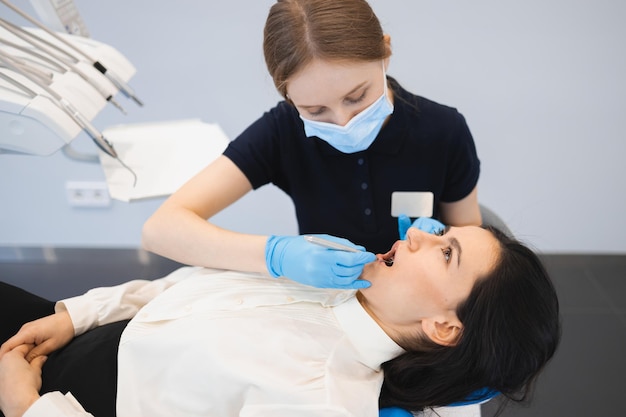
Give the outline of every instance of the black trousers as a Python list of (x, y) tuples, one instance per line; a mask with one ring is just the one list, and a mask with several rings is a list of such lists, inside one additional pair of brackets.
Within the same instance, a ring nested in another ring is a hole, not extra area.
[[(117, 355), (120, 336), (129, 321), (121, 321), (96, 328), (75, 338), (65, 347), (50, 354), (42, 370), (42, 394), (51, 391), (71, 392), (86, 410), (96, 417), (114, 417), (117, 386)], [(47, 300), (11, 285), (0, 282), (0, 316), (2, 320), (0, 327), (0, 340), (3, 342), (15, 334), (24, 323), (54, 313), (54, 302)]]

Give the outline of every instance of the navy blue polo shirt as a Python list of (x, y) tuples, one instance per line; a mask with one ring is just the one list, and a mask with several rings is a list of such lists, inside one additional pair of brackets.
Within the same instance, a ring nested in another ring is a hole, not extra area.
[(391, 194), (395, 191), (431, 191), (434, 195), (434, 217), (438, 217), (438, 202), (455, 202), (467, 196), (474, 188), (478, 181), (480, 166), (472, 136), (464, 118), (457, 110), (411, 94), (389, 76), (390, 86), (394, 92), (394, 112), (373, 143), (366, 151), (345, 155), (317, 137), (307, 138), (297, 110), (287, 102), (281, 102), (251, 125), (226, 148), (224, 154), (240, 168), (255, 189), (271, 182), (289, 195), (294, 202), (300, 234), (324, 233), (346, 238), (374, 253), (385, 253), (398, 238), (397, 218), (391, 216)]

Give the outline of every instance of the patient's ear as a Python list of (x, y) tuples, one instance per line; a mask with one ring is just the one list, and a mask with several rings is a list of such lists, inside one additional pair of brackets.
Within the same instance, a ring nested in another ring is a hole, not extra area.
[(430, 318), (422, 320), (422, 329), (431, 340), (436, 343), (443, 346), (453, 346), (457, 344), (463, 327), (461, 322), (457, 319)]

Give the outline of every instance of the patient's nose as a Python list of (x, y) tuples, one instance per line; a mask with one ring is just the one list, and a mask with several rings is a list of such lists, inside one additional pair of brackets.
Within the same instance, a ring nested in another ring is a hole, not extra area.
[(422, 246), (426, 244), (431, 243), (436, 241), (437, 236), (423, 231), (415, 227), (410, 227), (407, 231), (406, 235), (406, 239), (409, 247), (413, 250), (417, 250)]

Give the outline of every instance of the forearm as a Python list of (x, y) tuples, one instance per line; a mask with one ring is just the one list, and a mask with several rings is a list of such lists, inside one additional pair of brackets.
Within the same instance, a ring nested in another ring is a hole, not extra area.
[(26, 417), (30, 416), (35, 417), (46, 417), (38, 414), (28, 414), (27, 411), (39, 398), (38, 394), (36, 396), (28, 399), (24, 399), (23, 401), (19, 401), (19, 404), (14, 405), (10, 408), (2, 409), (2, 412), (5, 417)]
[(264, 253), (267, 236), (238, 233), (221, 228), (203, 219), (194, 213), (183, 208), (163, 206), (146, 223), (143, 228), (142, 243), (145, 249), (184, 264), (213, 268), (264, 273), (268, 271), (265, 262)]
[[(27, 392), (17, 392), (15, 387), (12, 392), (8, 394), (11, 398), (8, 401), (0, 400), (2, 413), (6, 417), (15, 417), (30, 416), (25, 412), (40, 398), (36, 390), (30, 390)], [(3, 392), (9, 387), (2, 387)], [(32, 414), (33, 417), (38, 416), (37, 414)], [(0, 396), (4, 396), (4, 393), (0, 393)]]
[(478, 200), (477, 186), (467, 196), (460, 200), (455, 202), (447, 203), (442, 202), (440, 205), (440, 219), (444, 224), (452, 226), (461, 226), (474, 225), (478, 226), (482, 224), (482, 220)]
[(79, 335), (92, 328), (109, 323), (121, 320), (130, 319), (145, 305), (158, 295), (173, 285), (189, 276), (197, 268), (183, 267), (162, 278), (153, 280), (134, 280), (116, 286), (95, 288), (82, 295), (59, 301), (54, 308), (58, 312), (67, 311), (71, 318), (75, 334)]
[(250, 191), (252, 187), (247, 178), (232, 161), (225, 156), (221, 156), (194, 177), (165, 201), (144, 224), (142, 236), (142, 244), (145, 249), (188, 265), (262, 273), (267, 272), (264, 258), (265, 244), (268, 236), (242, 234), (223, 229), (208, 221)]

